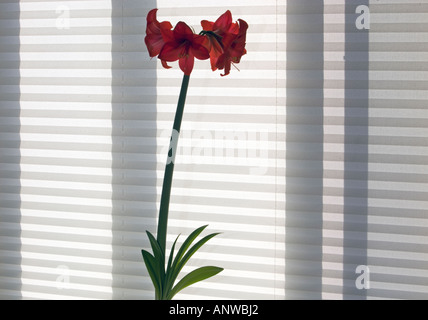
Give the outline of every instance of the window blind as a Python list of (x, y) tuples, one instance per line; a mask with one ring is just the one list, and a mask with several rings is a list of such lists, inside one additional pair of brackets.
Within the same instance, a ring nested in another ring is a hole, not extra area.
[(208, 61), (198, 61), (192, 74), (177, 154), (171, 202), (168, 247), (179, 233), (182, 241), (194, 228), (209, 223), (208, 231), (223, 232), (192, 259), (188, 269), (205, 264), (221, 265), (226, 270), (215, 277), (187, 289), (177, 296), (182, 299), (273, 299), (292, 298), (315, 299), (424, 299), (428, 298), (427, 219), (426, 67), (428, 2), (422, 1), (317, 0), (259, 1), (202, 3), (195, 1), (3, 1), (0, 6), (0, 298), (20, 299), (153, 299), (153, 291), (139, 252), (149, 246), (144, 230), (155, 232), (157, 212), (168, 143), (182, 75), (177, 65), (165, 71), (156, 60), (149, 60), (144, 43), (145, 19), (148, 10), (157, 7), (159, 20), (186, 21), (197, 31), (201, 19), (214, 20), (227, 9), (250, 24), (247, 39), (248, 53), (227, 78), (210, 71)]
[[(11, 207), (1, 205), (2, 235), (5, 239), (6, 247), (2, 247), (2, 263), (8, 271), (3, 278), (7, 285), (1, 288), (2, 293), (27, 299), (88, 298), (110, 298), (112, 294), (112, 207), (111, 166), (112, 162), (111, 79), (111, 4), (106, 1), (12, 1), (2, 3), (3, 22), (13, 34), (3, 36), (2, 49), (7, 50), (9, 42), (13, 44), (14, 51), (9, 53), (9, 59), (1, 62), (9, 68), (8, 60), (18, 62), (10, 78), (4, 80), (12, 79), (14, 95), (6, 96), (2, 104), (2, 112), (9, 109), (15, 112), (15, 117), (5, 116), (2, 120), (16, 126), (6, 152), (11, 153), (6, 167), (2, 162), (2, 172), (7, 175), (11, 165), (15, 172), (8, 180), (13, 189), (4, 194), (15, 202)], [(10, 290), (3, 292), (9, 282), (14, 284)], [(10, 17), (14, 18), (13, 24), (9, 24)]]
[(150, 247), (144, 231), (156, 232), (157, 215), (167, 151), (182, 75), (176, 64), (173, 69), (163, 70), (158, 61), (150, 60), (144, 42), (147, 11), (157, 6), (160, 20), (185, 21), (199, 31), (201, 19), (214, 20), (229, 8), (236, 19), (241, 18), (249, 23), (247, 54), (229, 77), (211, 72), (208, 61), (198, 61), (192, 73), (177, 155), (171, 200), (168, 247), (179, 233), (181, 241), (196, 227), (209, 223), (209, 232), (223, 232), (193, 257), (187, 271), (196, 266), (212, 264), (224, 267), (225, 271), (210, 280), (186, 289), (178, 298), (185, 299), (282, 298), (284, 294), (285, 82), (285, 2), (274, 1), (222, 2), (214, 5), (191, 1), (10, 1), (1, 3), (1, 45), (0, 69), (2, 73), (0, 159), (1, 198), (0, 296), (10, 298), (37, 299), (151, 299), (155, 296), (139, 250)]
[(367, 257), (372, 276), (371, 281), (372, 287), (366, 296), (373, 298), (428, 299), (428, 271), (427, 194), (428, 178), (427, 174), (428, 162), (427, 126), (428, 114), (427, 73), (428, 49), (427, 35), (428, 1), (392, 1), (383, 5), (374, 3), (371, 7), (372, 25), (369, 35), (370, 49), (369, 53), (370, 99), (369, 119), (368, 170), (369, 176), (368, 187), (369, 191), (368, 204), (369, 208), (368, 251)]
[(286, 298), (310, 299), (424, 299), (428, 298), (427, 267), (427, 153), (426, 126), (427, 122), (426, 63), (427, 1), (344, 1), (326, 0), (318, 1), (287, 1), (287, 80), (286, 241)]
[[(284, 198), (285, 106), (285, 55), (284, 38), (280, 35), (285, 33), (285, 9), (275, 1), (248, 1), (245, 6), (238, 2), (224, 1), (214, 3), (202, 3), (198, 1), (158, 1), (151, 7), (136, 1), (127, 3), (122, 9), (122, 33), (123, 45), (121, 52), (122, 71), (121, 99), (122, 125), (117, 126), (129, 131), (122, 135), (124, 150), (117, 156), (124, 165), (125, 175), (113, 172), (124, 179), (120, 184), (125, 202), (118, 212), (118, 224), (129, 225), (123, 231), (125, 260), (133, 262), (124, 264), (121, 276), (123, 296), (153, 298), (152, 286), (148, 277), (142, 278), (140, 250), (141, 244), (149, 245), (141, 231), (148, 229), (155, 232), (157, 211), (171, 130), (183, 74), (176, 63), (171, 63), (173, 69), (163, 69), (157, 61), (148, 61), (143, 39), (147, 10), (157, 6), (159, 21), (170, 21), (174, 25), (179, 21), (185, 21), (198, 33), (201, 29), (200, 23), (202, 19), (214, 21), (229, 8), (235, 21), (243, 18), (250, 26), (247, 36), (247, 54), (230, 76), (221, 77), (219, 72), (212, 73), (208, 61), (196, 61), (191, 77), (178, 144), (171, 197), (167, 244), (168, 248), (180, 233), (179, 243), (197, 227), (207, 224), (209, 232), (222, 232), (219, 236), (209, 241), (183, 271), (189, 271), (201, 265), (217, 265), (225, 269), (221, 274), (188, 288), (176, 297), (182, 299), (281, 299), (284, 294)], [(145, 188), (135, 191), (135, 185), (141, 181), (140, 177), (147, 177)], [(150, 87), (146, 94), (134, 86), (148, 82)], [(133, 201), (143, 194), (148, 206), (142, 210), (141, 203)], [(136, 292), (133, 284), (140, 280), (143, 291)], [(147, 152), (145, 159), (135, 153)]]
[(21, 298), (19, 288), (20, 280), (20, 210), (20, 182), (19, 178), (20, 172), (20, 143), (19, 136), (20, 128), (19, 81), (20, 67), (19, 42), (19, 6), (17, 2), (2, 2), (0, 6), (0, 124), (0, 289), (0, 298)]

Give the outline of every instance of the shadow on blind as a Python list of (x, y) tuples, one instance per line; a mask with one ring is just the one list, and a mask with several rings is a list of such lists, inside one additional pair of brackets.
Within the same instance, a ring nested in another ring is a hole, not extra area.
[(112, 255), (113, 299), (154, 299), (152, 285), (146, 271), (141, 255), (141, 249), (148, 247), (146, 229), (154, 233), (156, 229), (157, 205), (157, 193), (156, 189), (157, 175), (157, 158), (156, 93), (156, 59), (150, 60), (144, 42), (146, 23), (146, 16), (149, 10), (156, 7), (156, 1), (125, 1), (113, 1), (112, 6), (112, 173), (112, 207), (112, 238), (113, 251)]
[[(288, 1), (287, 6), (287, 139), (286, 236), (286, 294), (288, 299), (320, 299), (335, 295), (348, 299), (365, 299), (367, 292), (356, 286), (356, 268), (367, 265), (368, 201), (368, 158), (369, 56), (369, 32), (356, 28), (356, 1), (349, 0), (340, 8), (320, 1), (316, 4), (312, 1)], [(334, 15), (340, 14), (341, 9), (345, 13), (343, 30)], [(343, 127), (343, 133), (330, 131), (332, 126)], [(344, 78), (332, 81), (332, 75), (342, 73)], [(343, 62), (337, 57), (343, 46)], [(368, 5), (368, 1), (358, 1), (358, 5)], [(339, 40), (344, 31), (344, 44)], [(343, 121), (340, 115), (343, 109)], [(334, 201), (343, 201), (340, 205)], [(331, 167), (333, 162), (338, 167)]]
[(21, 299), (21, 293), (21, 230), (20, 223), (21, 219), (20, 178), (20, 163), (21, 159), (20, 150), (20, 41), (19, 37), (20, 31), (20, 19), (19, 2), (0, 4), (0, 18), (2, 22), (0, 33), (0, 54), (3, 58), (0, 62), (0, 82), (1, 86), (0, 93), (0, 210), (0, 299)]
[(323, 71), (324, 55), (324, 6), (323, 2), (305, 1), (300, 0), (287, 2), (287, 92), (286, 153), (286, 259), (286, 299), (320, 299), (322, 294), (323, 196), (323, 108), (324, 96), (323, 87), (324, 75)]
[[(367, 239), (368, 227), (368, 170), (369, 158), (368, 153), (369, 137), (369, 30), (361, 30), (356, 27), (356, 21), (359, 15), (355, 13), (357, 5), (354, 0), (346, 0), (345, 5), (345, 79), (344, 101), (345, 105), (344, 134), (344, 199), (343, 208), (344, 218), (343, 227), (344, 231), (343, 256), (343, 299), (366, 299), (367, 291), (356, 286), (357, 270), (358, 266), (367, 266), (367, 253), (368, 243)], [(368, 6), (369, 0), (358, 1), (358, 5)]]

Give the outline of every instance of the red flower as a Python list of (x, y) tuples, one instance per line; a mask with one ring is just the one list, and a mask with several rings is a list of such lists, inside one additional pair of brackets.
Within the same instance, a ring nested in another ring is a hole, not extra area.
[(194, 63), (194, 58), (202, 60), (208, 59), (210, 56), (207, 47), (207, 39), (203, 36), (194, 34), (191, 28), (185, 22), (180, 22), (174, 27), (172, 40), (164, 44), (159, 55), (159, 59), (170, 62), (179, 60), (180, 69), (184, 72), (185, 75), (190, 75), (193, 69)]
[[(147, 18), (147, 25), (146, 32), (145, 43), (148, 49), (150, 57), (154, 57), (158, 55), (166, 42), (171, 41), (173, 38), (172, 26), (169, 21), (159, 22), (156, 17), (157, 9), (153, 9), (148, 13)], [(162, 60), (162, 65), (166, 68), (170, 68), (166, 63), (166, 62)]]
[(147, 16), (147, 24), (145, 42), (151, 57), (158, 56), (165, 68), (170, 68), (167, 64), (167, 62), (179, 61), (179, 65), (181, 69), (186, 75), (190, 75), (193, 69), (195, 58), (202, 60), (210, 58), (212, 71), (225, 69), (222, 76), (229, 75), (232, 64), (239, 63), (242, 56), (247, 53), (245, 48), (246, 36), (248, 25), (244, 20), (239, 19), (238, 22), (232, 23), (232, 13), (228, 10), (218, 18), (214, 23), (206, 20), (201, 21), (203, 31), (198, 35), (194, 34), (191, 28), (184, 22), (179, 22), (173, 30), (170, 21), (159, 22), (156, 17), (157, 9), (152, 9)]
[(245, 48), (246, 36), (248, 25), (244, 20), (240, 19), (237, 21), (240, 23), (233, 23), (231, 13), (228, 9), (224, 14), (219, 17), (216, 22), (212, 22), (204, 20), (200, 22), (204, 31), (201, 33), (207, 36), (209, 40), (209, 45), (212, 71), (215, 71), (216, 69), (225, 70), (225, 72), (222, 76), (229, 75), (232, 63), (239, 63), (242, 56), (247, 52)]

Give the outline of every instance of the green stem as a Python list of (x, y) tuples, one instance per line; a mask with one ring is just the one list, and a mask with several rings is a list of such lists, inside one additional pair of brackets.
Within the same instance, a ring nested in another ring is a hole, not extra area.
[(177, 147), (178, 133), (179, 135), (185, 103), (190, 76), (191, 75), (184, 75), (178, 102), (173, 127), (173, 132), (171, 138), (171, 143), (164, 175), (163, 185), (160, 204), (159, 216), (157, 234), (157, 240), (163, 252), (164, 259), (165, 259), (166, 247), (167, 226), (169, 207), (171, 189), (174, 166), (174, 158)]

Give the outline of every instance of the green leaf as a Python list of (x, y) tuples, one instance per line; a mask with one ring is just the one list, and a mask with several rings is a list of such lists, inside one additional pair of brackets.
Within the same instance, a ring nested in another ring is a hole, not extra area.
[(154, 286), (155, 290), (156, 297), (160, 296), (161, 292), (162, 292), (161, 284), (161, 280), (158, 266), (158, 262), (152, 254), (145, 250), (141, 250), (143, 258), (144, 261), (148, 272)]
[(162, 258), (164, 257), (164, 253), (160, 246), (158, 242), (152, 234), (148, 231), (146, 231), (148, 237), (153, 251), (155, 257), (158, 258)]
[(159, 245), (158, 241), (155, 238), (149, 231), (146, 231), (153, 251), (154, 257), (158, 263), (157, 267), (159, 268), (159, 272), (161, 281), (161, 286), (163, 286), (163, 284), (165, 276), (165, 256), (163, 251)]
[[(167, 296), (172, 288), (177, 277), (181, 269), (177, 269), (177, 265), (179, 265), (181, 259), (189, 247), (196, 238), (207, 226), (207, 225), (200, 227), (193, 231), (186, 239), (183, 243), (178, 251), (176, 256), (174, 260), (170, 256), (169, 263), (170, 265), (170, 261), (173, 261), (172, 265), (167, 269), (166, 282), (164, 288), (164, 296)], [(172, 256), (173, 251), (172, 249), (171, 254)], [(176, 243), (174, 242), (174, 248)], [(177, 242), (178, 236), (176, 240)]]
[[(149, 231), (146, 231), (148, 237), (150, 242), (151, 247), (153, 251), (153, 255), (150, 256), (154, 259), (149, 258), (149, 262), (151, 262), (153, 271), (156, 278), (158, 292), (155, 294), (159, 294), (161, 298), (164, 292), (165, 272), (165, 256), (164, 252), (155, 238)], [(156, 290), (156, 286), (154, 282), (155, 288)]]
[(196, 251), (204, 244), (209, 240), (220, 233), (215, 233), (208, 235), (203, 238), (199, 241), (191, 248), (190, 248), (180, 262), (180, 263), (183, 267), (185, 264)]
[(194, 253), (211, 238), (220, 233), (215, 233), (205, 236), (195, 244), (191, 246), (194, 241), (207, 226), (206, 225), (196, 229), (187, 237), (174, 258), (174, 253), (178, 238), (176, 238), (172, 246), (166, 269), (165, 268), (165, 252), (161, 247), (159, 243), (149, 231), (147, 234), (153, 251), (153, 255), (142, 249), (144, 259), (151, 278), (155, 288), (156, 295), (156, 299), (171, 299), (177, 292), (194, 283), (205, 279), (214, 275), (224, 269), (214, 267), (206, 267), (194, 270), (186, 276), (174, 287), (174, 284), (181, 270)]
[[(172, 272), (171, 277), (169, 281), (173, 284), (177, 278), (181, 270), (193, 254), (204, 244), (209, 240), (215, 236), (219, 234), (220, 233), (214, 233), (204, 237), (204, 238), (197, 242), (194, 246), (190, 248), (184, 256), (177, 261), (174, 261), (173, 267), (171, 271)], [(181, 248), (179, 250), (185, 252), (190, 245), (193, 240), (191, 242), (187, 243), (185, 249)], [(197, 231), (202, 228), (203, 228), (207, 227), (205, 226), (194, 231)], [(177, 255), (176, 260), (180, 257)]]
[(200, 227), (195, 230), (189, 235), (180, 248), (173, 263), (172, 267), (173, 271), (178, 264), (184, 254), (187, 250), (191, 244), (196, 238), (207, 226), (207, 225)]
[(168, 261), (167, 268), (167, 273), (168, 275), (170, 268), (171, 270), (172, 264), (174, 253), (175, 247), (178, 239), (180, 235), (179, 235), (174, 242), (171, 249), (170, 254)]
[(172, 299), (175, 295), (176, 294), (183, 289), (197, 282), (204, 280), (213, 276), (219, 273), (219, 272), (223, 271), (223, 268), (216, 267), (210, 266), (205, 266), (207, 267), (202, 267), (195, 270), (194, 270), (181, 279), (168, 295), (167, 298), (168, 300)]
[(175, 247), (179, 236), (177, 236), (177, 237), (173, 244), (171, 249), (170, 254), (168, 261), (167, 268), (165, 276), (164, 288), (163, 292), (164, 296), (168, 294), (171, 289), (173, 285), (173, 282), (171, 282), (172, 270), (172, 263), (174, 255)]

